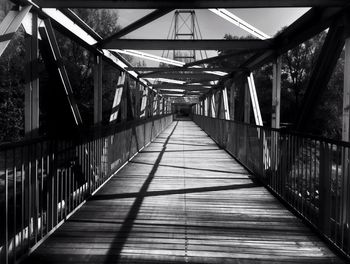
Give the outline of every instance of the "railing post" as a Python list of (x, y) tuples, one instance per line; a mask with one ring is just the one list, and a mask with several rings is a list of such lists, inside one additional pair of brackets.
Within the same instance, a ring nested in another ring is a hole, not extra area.
[(27, 35), (25, 39), (26, 47), (26, 71), (25, 100), (25, 132), (27, 136), (31, 137), (39, 128), (39, 94), (38, 61), (39, 57), (38, 42), (38, 16), (36, 12), (33, 12), (31, 17), (32, 35)]
[(102, 56), (96, 56), (95, 59), (95, 64), (93, 68), (94, 74), (94, 124), (100, 124), (102, 121), (102, 70), (103, 72), (102, 63)]
[(235, 120), (235, 104), (236, 96), (235, 83), (232, 83), (231, 87), (230, 88), (230, 118), (231, 120)]
[(331, 205), (332, 201), (331, 190), (331, 173), (330, 148), (328, 143), (324, 142), (320, 142), (320, 156), (319, 167), (320, 165), (319, 172), (320, 172), (319, 177), (319, 226), (325, 235), (329, 236), (331, 232), (330, 220), (331, 216)]

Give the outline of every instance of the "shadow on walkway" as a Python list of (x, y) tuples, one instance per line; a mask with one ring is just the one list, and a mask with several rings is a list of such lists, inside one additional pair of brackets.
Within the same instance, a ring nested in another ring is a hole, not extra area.
[(176, 129), (178, 123), (177, 121), (174, 127), (169, 135), (166, 139), (160, 152), (154, 164), (152, 169), (137, 195), (135, 200), (131, 207), (129, 212), (124, 221), (120, 229), (117, 233), (115, 237), (115, 243), (112, 244), (116, 246), (114, 246), (107, 255), (105, 263), (118, 263), (120, 258), (121, 253), (131, 231), (140, 209), (142, 205), (144, 199), (147, 195), (147, 191), (156, 173), (163, 156), (166, 150), (168, 142)]

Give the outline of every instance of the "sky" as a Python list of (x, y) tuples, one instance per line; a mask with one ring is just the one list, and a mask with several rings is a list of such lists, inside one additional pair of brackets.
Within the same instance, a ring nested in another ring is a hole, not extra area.
[[(258, 9), (228, 9), (230, 12), (249, 23), (263, 32), (273, 37), (281, 28), (289, 25), (310, 9), (307, 8), (262, 8)], [(246, 36), (248, 33), (213, 13), (205, 9), (196, 10), (196, 15), (203, 39), (222, 39), (226, 33), (237, 36)], [(137, 39), (143, 38), (150, 39), (166, 39), (171, 27), (171, 22), (175, 12), (171, 12), (155, 21), (125, 36), (124, 38)], [(136, 10), (120, 9), (118, 11), (119, 17), (118, 24), (124, 27), (145, 15), (153, 11), (154, 10)], [(162, 51), (149, 51), (145, 50), (145, 52), (161, 56)], [(159, 64), (157, 63), (146, 60), (147, 66), (156, 66)], [(216, 51), (208, 51), (208, 57), (217, 55)]]

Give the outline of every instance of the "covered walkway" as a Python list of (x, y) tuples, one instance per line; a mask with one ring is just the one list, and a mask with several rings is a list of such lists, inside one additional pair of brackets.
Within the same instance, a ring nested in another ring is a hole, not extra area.
[(253, 180), (251, 175), (227, 153), (221, 149), (193, 121), (180, 121), (173, 123), (155, 140), (121, 170), (95, 195), (90, 199), (47, 240), (33, 253), (26, 263), (191, 263), (343, 263), (319, 238), (262, 186)]

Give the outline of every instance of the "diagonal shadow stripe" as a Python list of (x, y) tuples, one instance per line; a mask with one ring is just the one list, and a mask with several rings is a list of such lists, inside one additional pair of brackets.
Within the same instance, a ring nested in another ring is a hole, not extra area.
[[(196, 170), (208, 172), (215, 172), (222, 173), (235, 174), (235, 172), (233, 171), (226, 171), (209, 169), (205, 168), (205, 169), (200, 168), (188, 167), (181, 166), (171, 165), (162, 164), (161, 167), (168, 167), (175, 168), (192, 170)], [(153, 163), (144, 162), (136, 161), (130, 161), (130, 163), (148, 165), (153, 165)], [(251, 178), (251, 179), (255, 177), (245, 171), (244, 173), (243, 171), (238, 173), (241, 175), (247, 175), (247, 177)]]
[(123, 248), (129, 236), (135, 221), (137, 217), (143, 202), (144, 198), (146, 197), (147, 191), (153, 179), (165, 152), (169, 141), (175, 130), (178, 124), (178, 121), (169, 135), (163, 145), (162, 149), (159, 154), (157, 159), (154, 164), (153, 167), (138, 193), (138, 195), (135, 200), (130, 209), (130, 210), (117, 234), (116, 233), (115, 241), (112, 248), (107, 256), (105, 263), (118, 263), (120, 259)]
[[(133, 198), (138, 197), (141, 195), (144, 197), (153, 196), (157, 196), (177, 194), (197, 193), (206, 192), (219, 191), (230, 190), (250, 188), (259, 187), (263, 186), (255, 183), (249, 183), (247, 184), (238, 184), (222, 186), (208, 187), (192, 188), (172, 190), (156, 191), (152, 191), (140, 194), (139, 192), (127, 193), (116, 194), (100, 195), (96, 195), (89, 200), (107, 200), (112, 199)], [(246, 179), (250, 181), (248, 177)]]

